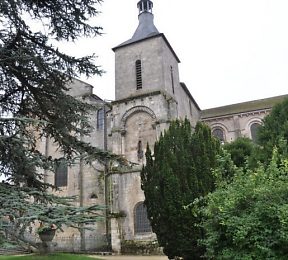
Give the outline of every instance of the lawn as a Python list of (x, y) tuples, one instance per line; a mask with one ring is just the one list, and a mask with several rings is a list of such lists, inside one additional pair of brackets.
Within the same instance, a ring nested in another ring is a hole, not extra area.
[(83, 255), (70, 254), (56, 253), (58, 254), (53, 254), (45, 256), (35, 255), (16, 256), (0, 256), (0, 260), (39, 260), (81, 260), (100, 260), (100, 259), (88, 257)]

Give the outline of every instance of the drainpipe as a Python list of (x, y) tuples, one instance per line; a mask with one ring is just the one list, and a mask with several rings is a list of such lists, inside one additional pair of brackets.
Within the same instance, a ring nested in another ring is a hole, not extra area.
[[(45, 144), (45, 157), (48, 158), (49, 154), (49, 139), (50, 138), (46, 137)], [(44, 183), (47, 183), (48, 178), (47, 177), (48, 172), (45, 168), (44, 173)]]
[[(80, 207), (83, 207), (84, 205), (84, 179), (83, 162), (83, 157), (81, 152), (80, 156), (79, 169), (79, 201)], [(85, 251), (86, 249), (85, 236), (85, 232), (84, 225), (82, 224), (80, 224), (80, 249), (81, 251)], [(83, 135), (81, 132), (80, 139), (82, 142), (83, 140)]]
[[(109, 161), (107, 160), (105, 160), (104, 169), (104, 188), (105, 204), (106, 208), (105, 213), (105, 222), (106, 234), (107, 244), (108, 250), (111, 250), (111, 236), (110, 223), (108, 217), (110, 209), (109, 190), (109, 178), (108, 180), (109, 174)], [(108, 151), (107, 131), (107, 110), (106, 103), (104, 100), (104, 107), (103, 105), (104, 115), (104, 141), (103, 146), (104, 151)]]

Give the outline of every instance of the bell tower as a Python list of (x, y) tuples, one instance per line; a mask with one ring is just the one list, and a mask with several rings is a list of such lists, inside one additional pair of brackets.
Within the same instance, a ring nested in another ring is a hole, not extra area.
[[(163, 33), (160, 33), (154, 24), (153, 6), (153, 2), (149, 0), (142, 0), (137, 3), (137, 7), (139, 11), (138, 17), (139, 23), (132, 37), (132, 38), (113, 48), (115, 55), (115, 96), (116, 100), (121, 100), (133, 96), (138, 96), (148, 92), (163, 91), (173, 95), (177, 81), (179, 82), (178, 67), (179, 60)], [(171, 75), (171, 67), (173, 71), (173, 75)]]
[(142, 190), (140, 173), (143, 166), (146, 162), (145, 155), (147, 143), (153, 152), (155, 142), (163, 131), (169, 127), (170, 121), (186, 113), (189, 109), (188, 102), (190, 100), (179, 81), (178, 65), (180, 61), (163, 33), (160, 33), (154, 24), (153, 5), (152, 0), (140, 0), (137, 4), (138, 12), (138, 26), (130, 39), (113, 48), (115, 55), (115, 99), (107, 115), (109, 149), (115, 154), (123, 155), (132, 166), (121, 168), (111, 174), (109, 181), (112, 183), (110, 192), (113, 202), (110, 207), (111, 212), (124, 212), (125, 216), (120, 227), (117, 223), (111, 220), (111, 238), (113, 250), (119, 251), (121, 246), (120, 233), (124, 240), (152, 240), (156, 238), (151, 229), (143, 202), (145, 198)]

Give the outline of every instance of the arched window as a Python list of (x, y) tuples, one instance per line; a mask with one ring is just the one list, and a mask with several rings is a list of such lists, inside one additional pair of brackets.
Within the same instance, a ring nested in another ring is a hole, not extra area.
[(56, 164), (55, 175), (55, 186), (58, 187), (63, 187), (67, 186), (68, 173), (68, 169), (66, 161), (64, 159), (60, 159)]
[(136, 73), (136, 87), (137, 89), (141, 89), (142, 87), (142, 69), (141, 60), (137, 60), (135, 63)]
[(97, 112), (97, 129), (99, 130), (103, 130), (104, 128), (104, 122), (105, 118), (104, 109), (99, 109)]
[(257, 140), (257, 135), (259, 128), (261, 125), (262, 124), (256, 123), (252, 123), (250, 127), (251, 135), (251, 140), (252, 138), (253, 142), (256, 142)]
[(134, 212), (134, 226), (135, 234), (144, 233), (148, 233), (152, 232), (152, 229), (149, 221), (147, 215), (147, 211), (145, 206), (143, 202), (139, 202), (135, 207)]
[(225, 137), (223, 129), (219, 128), (216, 128), (212, 130), (212, 135), (217, 138), (222, 142), (226, 141), (225, 140)]

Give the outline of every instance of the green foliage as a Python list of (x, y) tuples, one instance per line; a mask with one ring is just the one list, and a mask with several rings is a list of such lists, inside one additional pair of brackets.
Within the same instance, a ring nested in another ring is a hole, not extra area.
[[(33, 231), (29, 229), (30, 225), (39, 221), (43, 224), (43, 227), (53, 226), (56, 229), (62, 230), (62, 226), (68, 226), (80, 229), (80, 224), (91, 224), (97, 221), (104, 220), (100, 212), (104, 210), (104, 206), (95, 205), (84, 207), (77, 207), (73, 205), (75, 200), (73, 197), (59, 197), (52, 194), (40, 192), (37, 189), (17, 187), (8, 184), (0, 183), (0, 203), (2, 206), (0, 209), (0, 215), (6, 217), (0, 223), (0, 230), (5, 230), (9, 232), (9, 236), (16, 240), (31, 243), (25, 239), (25, 233), (28, 230)], [(34, 203), (28, 203), (34, 198), (41, 195), (45, 196), (45, 203), (35, 200)], [(33, 246), (37, 246), (34, 243)]]
[(217, 166), (211, 171), (213, 171), (213, 175), (215, 179), (216, 188), (225, 185), (231, 181), (238, 170), (238, 168), (234, 163), (231, 158), (231, 154), (227, 151), (224, 148), (216, 157), (217, 162)]
[(172, 122), (168, 130), (161, 136), (159, 141), (155, 143), (154, 152), (153, 157), (148, 145), (146, 155), (146, 164), (141, 173), (142, 185), (145, 195), (145, 203), (153, 231), (156, 233), (159, 243), (164, 249), (164, 253), (170, 258), (177, 256), (186, 259), (195, 259), (203, 253), (203, 248), (197, 245), (197, 239), (202, 238), (202, 231), (195, 225), (200, 222), (198, 217), (191, 214), (184, 206), (189, 204), (197, 198), (205, 195), (214, 189), (214, 180), (211, 169), (215, 167), (216, 163), (216, 156), (220, 149), (220, 144), (215, 138), (211, 136), (211, 131), (207, 126), (201, 123), (197, 124), (194, 133), (188, 120), (182, 122), (177, 120)]
[[(6, 0), (0, 2), (0, 138), (0, 177), (5, 177), (5, 182), (0, 184), (0, 216), (5, 216), (10, 225), (18, 229), (15, 235), (26, 228), (37, 219), (41, 221), (49, 209), (53, 209), (45, 220), (48, 224), (52, 221), (60, 228), (62, 224), (72, 226), (91, 221), (93, 214), (89, 216), (91, 212), (100, 209), (96, 206), (86, 210), (86, 217), (83, 208), (78, 210), (66, 201), (50, 195), (47, 189), (52, 186), (43, 182), (43, 170), (54, 170), (58, 160), (44, 155), (37, 148), (37, 141), (41, 138), (47, 138), (54, 141), (68, 163), (72, 163), (81, 157), (85, 163), (94, 160), (105, 161), (119, 158), (82, 141), (80, 137), (89, 134), (92, 128), (89, 123), (89, 115), (95, 107), (82, 100), (71, 97), (68, 93), (68, 87), (74, 78), (82, 75), (89, 76), (102, 74), (102, 70), (94, 64), (94, 55), (83, 57), (73, 57), (62, 52), (52, 44), (52, 40), (74, 41), (81, 36), (96, 36), (101, 34), (101, 28), (92, 24), (90, 19), (98, 14), (96, 7), (102, 0), (85, 0), (81, 1), (59, 0), (43, 0), (39, 1), (25, 0)], [(0, 233), (8, 223), (0, 223)], [(73, 211), (76, 217), (71, 216)], [(63, 213), (67, 214), (67, 219)]]
[(288, 155), (288, 147), (287, 143), (288, 139), (288, 99), (285, 99), (284, 101), (274, 106), (270, 114), (265, 117), (263, 122), (264, 122), (263, 126), (259, 128), (258, 135), (258, 142), (263, 148), (263, 152), (264, 160), (270, 162), (272, 152), (275, 146), (278, 147), (280, 153)]
[(274, 106), (270, 114), (265, 117), (263, 121), (263, 125), (259, 127), (257, 134), (257, 144), (253, 143), (253, 141), (247, 138), (238, 138), (233, 142), (225, 144), (224, 147), (231, 155), (232, 160), (237, 167), (249, 168), (250, 169), (255, 169), (261, 162), (265, 165), (269, 164), (274, 147), (278, 148), (280, 154), (284, 155), (288, 155), (288, 147), (287, 143), (288, 139), (288, 98), (281, 103)]
[(49, 225), (45, 224), (44, 226), (40, 226), (37, 230), (37, 232), (38, 234), (45, 233), (56, 229), (54, 227), (53, 225)]
[(237, 167), (244, 167), (248, 158), (250, 157), (253, 152), (254, 146), (255, 146), (251, 139), (247, 138), (239, 138), (234, 141), (235, 142), (227, 143), (224, 145), (224, 149), (226, 150), (231, 154), (231, 158), (234, 163)]
[(258, 169), (244, 173), (242, 169), (238, 169), (232, 181), (224, 185), (220, 186), (212, 193), (207, 196), (207, 206), (203, 208), (201, 213), (205, 217), (202, 224), (205, 231), (205, 238), (201, 242), (207, 249), (206, 257), (212, 259), (287, 259), (288, 253), (288, 188), (287, 184), (288, 178), (288, 163), (287, 159), (280, 159), (282, 163), (278, 167), (279, 156), (276, 151), (268, 168), (260, 167)]

